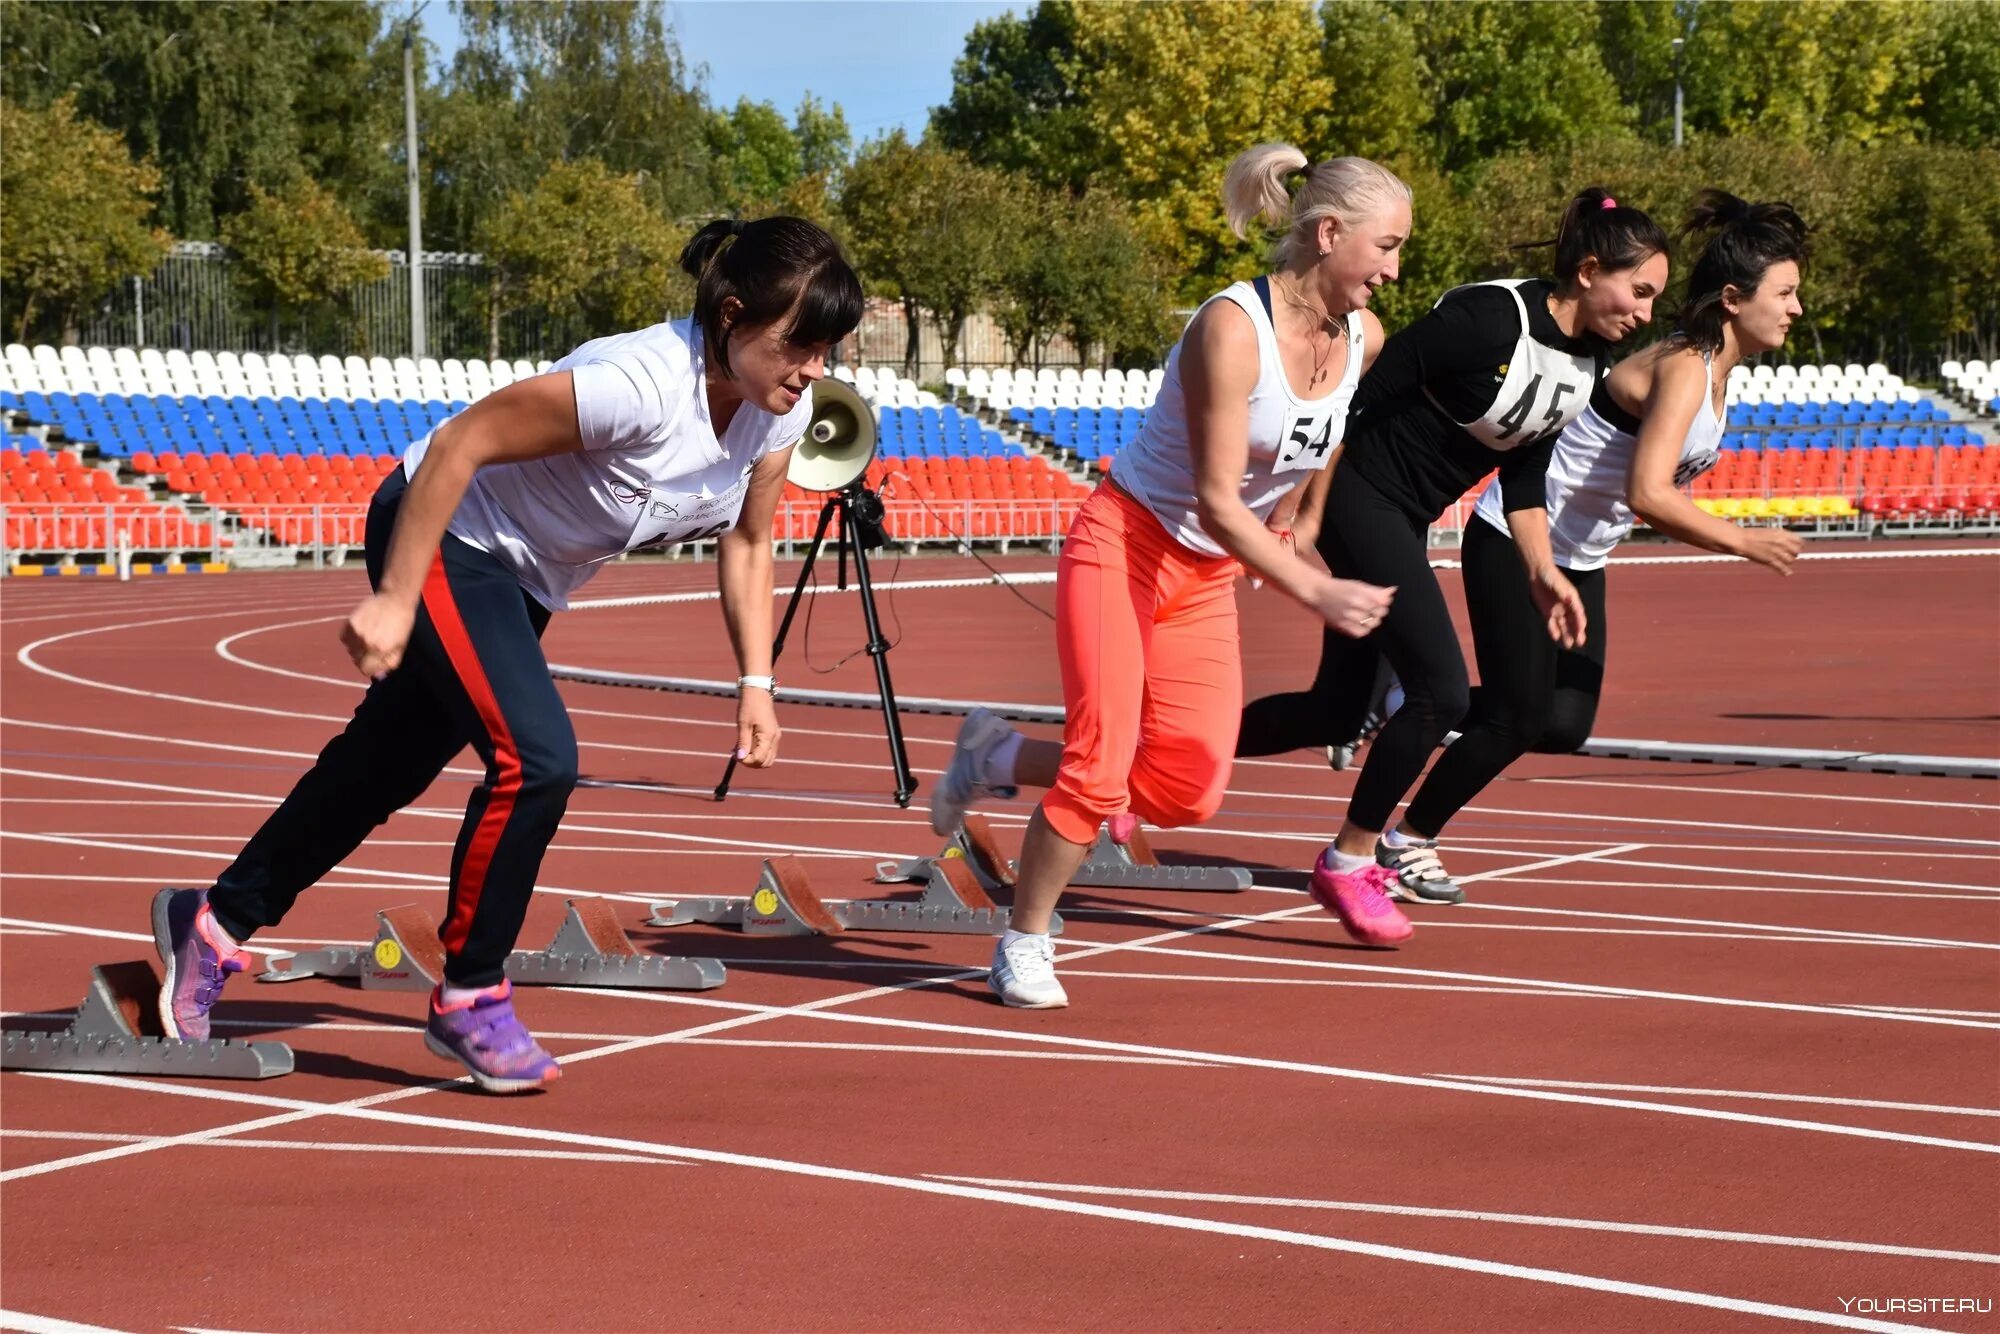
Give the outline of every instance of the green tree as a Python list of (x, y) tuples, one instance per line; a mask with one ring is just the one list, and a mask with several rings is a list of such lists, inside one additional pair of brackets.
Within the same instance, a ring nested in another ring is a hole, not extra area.
[(840, 105), (824, 106), (808, 91), (802, 97), (794, 117), (792, 132), (798, 144), (801, 172), (806, 175), (821, 175), (834, 180), (853, 154), (852, 134)]
[(1168, 310), (1172, 276), (1160, 255), (1150, 247), (1125, 202), (1106, 191), (1092, 191), (1078, 203), (1064, 246), (1070, 262), (1070, 297), (1062, 322), (1080, 358), (1123, 364), (1154, 365), (1172, 340)]
[(544, 314), (570, 343), (665, 320), (671, 308), (691, 301), (691, 286), (677, 266), (683, 239), (644, 198), (641, 181), (634, 175), (615, 175), (599, 161), (552, 164), (532, 190), (511, 196), (479, 237), (488, 259), (500, 276), (493, 320), (506, 310), (533, 308)]
[(1690, 129), (1709, 135), (1745, 135), (1823, 145), (1913, 138), (1920, 126), (1908, 92), (1919, 79), (1919, 37), (1929, 17), (1924, 6), (1891, 0), (1794, 0), (1788, 4), (1710, 3), (1699, 6), (1686, 51), (1685, 89)]
[(931, 144), (911, 145), (900, 130), (864, 146), (844, 175), (838, 208), (850, 254), (872, 292), (901, 300), (907, 323), (905, 374), (916, 375), (922, 318), (931, 315), (944, 341), (947, 361), (953, 360), (965, 320), (998, 289), (1011, 233), (1018, 229), (1018, 197), (1026, 184)]
[(1005, 232), (994, 317), (1008, 343), (1010, 359), (1041, 369), (1048, 339), (1063, 327), (1065, 314), (1075, 303), (1077, 265), (1072, 233), (1079, 210), (1067, 194), (1025, 184), (1017, 198), (1015, 225)]
[(1332, 97), (1325, 113), (1324, 144), (1315, 146), (1326, 155), (1356, 155), (1399, 164), (1429, 159), (1432, 146), (1423, 132), (1432, 115), (1426, 68), (1417, 50), (1415, 34), (1405, 14), (1385, 0), (1328, 0), (1321, 8), (1324, 68), (1332, 83)]
[(17, 103), (39, 107), (72, 93), (82, 114), (119, 132), (133, 156), (152, 161), (160, 171), (159, 220), (177, 236), (214, 239), (219, 219), (246, 206), (252, 185), (276, 189), (301, 170), (316, 177), (351, 207), (367, 214), (395, 196), (397, 171), (381, 146), (397, 138), (401, 115), (399, 51), (383, 33), (381, 5), (340, 0), (247, 0), (226, 5), (176, 0), (134, 5), (113, 0), (9, 0), (4, 9), (6, 40), (0, 43), (0, 77)]
[(1437, 161), (1448, 172), (1457, 172), (1502, 152), (1528, 148), (1546, 149), (1591, 138), (1627, 124), (1631, 118), (1599, 53), (1597, 7), (1586, 0), (1553, 0), (1529, 5), (1506, 0), (1413, 0), (1404, 6), (1427, 77), (1432, 104), (1429, 127)]
[(920, 150), (899, 130), (863, 145), (844, 174), (837, 202), (841, 228), (851, 258), (872, 295), (897, 299), (903, 307), (906, 331), (905, 374), (915, 377), (919, 360), (922, 311), (909, 279), (916, 264), (918, 213), (924, 202), (910, 185), (917, 180), (924, 153), (938, 150)]
[(252, 185), (247, 208), (222, 220), (222, 239), (237, 255), (237, 282), (254, 306), (269, 312), (274, 344), (283, 318), (316, 307), (334, 307), (352, 324), (348, 295), (356, 285), (380, 279), (388, 273), (387, 259), (368, 250), (360, 228), (332, 195), (303, 174), (274, 193)]
[(1688, 35), (1681, 0), (1620, 0), (1598, 5), (1598, 43), (1605, 68), (1631, 112), (1635, 126), (1653, 143), (1671, 143), (1675, 63), (1674, 40)]
[(1227, 279), (1248, 274), (1260, 261), (1252, 248), (1237, 241), (1226, 227), (1221, 192), (1224, 170), (1233, 155), (1263, 140), (1287, 140), (1316, 155), (1325, 137), (1324, 109), (1333, 102), (1334, 88), (1321, 63), (1321, 31), (1306, 3), (1228, 4), (1162, 3), (1146, 5), (1088, 5), (1077, 10), (1078, 44), (1085, 70), (1085, 106), (1108, 158), (1095, 180), (1133, 201), (1135, 216), (1152, 246), (1174, 266), (1182, 299), (1199, 299)]
[(148, 224), (160, 176), (150, 163), (134, 162), (119, 135), (78, 115), (74, 99), (66, 96), (37, 111), (0, 101), (0, 234), (0, 279), (18, 339), (26, 340), (39, 312), (51, 312), (65, 344), (75, 344), (80, 308), (125, 279), (150, 272), (168, 250), (168, 236)]
[(754, 103), (743, 97), (730, 112), (712, 112), (709, 140), (720, 182), (721, 203), (738, 214), (758, 213), (777, 198), (803, 174), (803, 156), (799, 141), (776, 108), (769, 102)]
[(715, 210), (717, 196), (708, 137), (711, 118), (656, 5), (624, 0), (550, 0), (546, 3), (499, 4), (492, 0), (459, 0), (462, 45), (426, 118), (427, 238), (436, 230), (436, 248), (472, 249), (489, 219), (513, 198), (533, 190), (551, 164), (594, 159), (614, 175), (634, 177), (642, 197), (662, 218), (682, 218)]
[(1925, 20), (1920, 30), (1918, 86), (1915, 95), (1927, 140), (1971, 149), (2000, 143), (2000, 4), (1988, 3), (1925, 3)]
[(1080, 82), (1083, 66), (1078, 47), (1078, 6), (1070, 0), (1040, 0), (1024, 18), (1011, 13), (976, 24), (966, 40), (964, 54), (954, 62), (952, 94), (945, 105), (932, 110), (929, 130), (941, 147), (960, 152), (978, 164), (1023, 173), (1039, 184), (1080, 193), (1104, 159), (1085, 107)]

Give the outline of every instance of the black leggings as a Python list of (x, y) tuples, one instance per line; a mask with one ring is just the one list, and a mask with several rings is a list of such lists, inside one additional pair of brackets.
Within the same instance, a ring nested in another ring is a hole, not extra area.
[(1374, 740), (1350, 801), (1347, 820), (1363, 829), (1382, 830), (1448, 731), (1466, 714), (1469, 690), (1466, 667), (1445, 599), (1428, 562), (1427, 526), (1405, 513), (1350, 467), (1337, 465), (1330, 484), (1318, 549), (1334, 576), (1397, 588), (1388, 616), (1368, 638), (1359, 641), (1326, 629), (1318, 673), (1309, 691), (1264, 697), (1245, 707), (1236, 755), (1270, 755), (1302, 747), (1338, 745), (1354, 739), (1366, 710), (1379, 657), (1386, 657), (1403, 683), (1406, 701)]
[[(430, 573), (402, 665), (369, 688), (344, 731), (335, 737), (214, 885), (209, 898), (221, 927), (241, 943), (259, 928), (277, 926), (299, 895), (355, 850), (370, 832), (425, 791), (453, 757), (470, 743), (486, 766), (485, 779), (472, 790), (452, 860), (450, 903), (439, 934), (446, 948), (445, 980), (458, 987), (497, 985), (521, 927), (539, 866), (577, 780), (577, 748), (572, 726), (538, 643), (550, 616), (495, 557), (447, 535)], [(365, 549), (371, 582), (379, 587), (389, 539), (405, 487), (401, 470), (388, 476), (371, 503)]]
[(1515, 760), (1528, 751), (1566, 755), (1578, 749), (1590, 734), (1601, 693), (1606, 649), (1605, 570), (1565, 571), (1584, 602), (1587, 623), (1585, 643), (1566, 650), (1552, 639), (1530, 596), (1527, 573), (1512, 539), (1477, 517), (1469, 523), (1464, 549), (1464, 584), (1481, 681), (1461, 737), (1440, 757), (1404, 814), (1412, 830), (1436, 838), (1448, 821)]

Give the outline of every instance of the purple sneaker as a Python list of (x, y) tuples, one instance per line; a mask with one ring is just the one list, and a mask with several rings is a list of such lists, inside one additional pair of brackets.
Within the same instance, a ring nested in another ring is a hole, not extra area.
[(535, 1088), (560, 1078), (561, 1069), (518, 1020), (511, 1005), (512, 982), (503, 981), (498, 986), (481, 991), (469, 1000), (448, 1004), (442, 1001), (442, 987), (431, 992), (425, 1043), (434, 1054), (461, 1062), (480, 1086), (490, 1092), (514, 1092)]
[(217, 1002), (228, 976), (244, 970), (249, 960), (248, 951), (227, 944), (210, 908), (206, 889), (163, 889), (156, 894), (151, 908), (155, 944), (165, 967), (165, 979), (160, 994), (159, 1015), (167, 1037), (198, 1042), (210, 1038), (210, 1011)]

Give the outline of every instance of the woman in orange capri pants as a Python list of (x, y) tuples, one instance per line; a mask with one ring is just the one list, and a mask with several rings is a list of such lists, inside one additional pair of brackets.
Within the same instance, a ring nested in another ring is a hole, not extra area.
[(1226, 289), (1201, 306), (1169, 357), (1157, 402), (1111, 478), (1082, 506), (1059, 561), (1056, 621), (1066, 709), (1064, 743), (1028, 740), (983, 709), (969, 716), (931, 803), (931, 824), (941, 834), (957, 828), (968, 805), (982, 795), (1011, 796), (1020, 785), (1048, 788), (1027, 828), (1011, 928), (997, 945), (988, 983), (1003, 1004), (1052, 1009), (1069, 1003), (1054, 971), (1049, 923), (1059, 897), (1107, 820), (1116, 836), (1139, 820), (1165, 827), (1200, 823), (1217, 810), (1230, 772), (1242, 692), (1233, 580), (1246, 570), (1287, 593), (1342, 633), (1363, 637), (1382, 619), (1394, 591), (1332, 578), (1297, 557), (1295, 544), (1311, 547), (1329, 464), (1340, 443), (1354, 388), (1383, 340), (1379, 322), (1364, 309), (1375, 288), (1394, 279), (1411, 222), (1409, 187), (1373, 161), (1349, 157), (1313, 163), (1290, 145), (1266, 144), (1239, 154), (1224, 179), (1226, 214), (1239, 237), (1260, 217), (1282, 233), (1271, 274)]

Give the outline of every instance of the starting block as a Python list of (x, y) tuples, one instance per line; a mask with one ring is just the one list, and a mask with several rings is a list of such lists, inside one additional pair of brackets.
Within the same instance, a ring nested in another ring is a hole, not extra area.
[[(1249, 890), (1252, 874), (1245, 868), (1161, 864), (1140, 827), (1133, 821), (1126, 843), (1117, 842), (1108, 826), (1101, 829), (1085, 861), (1070, 881), (1072, 886), (1218, 892)], [(935, 864), (949, 860), (968, 866), (982, 889), (1013, 888), (1016, 866), (1003, 855), (985, 817), (968, 812), (961, 827), (938, 857), (879, 862), (876, 879), (880, 883), (924, 882)]]
[[(796, 857), (785, 856), (765, 861), (758, 888), (747, 898), (715, 898), (666, 901), (655, 905), (651, 925), (674, 926), (697, 922), (736, 925), (749, 935), (789, 936), (838, 934), (849, 931), (869, 931), (998, 935), (1007, 927), (1011, 911), (995, 904), (969, 869), (966, 856), (933, 859), (924, 873), (924, 893), (916, 900), (821, 900)], [(1060, 918), (1051, 921), (1051, 935), (1062, 931)]]
[(1124, 844), (1113, 839), (1108, 828), (1101, 829), (1085, 861), (1069, 882), (1076, 886), (1191, 891), (1231, 892), (1250, 889), (1253, 876), (1246, 868), (1188, 865), (1164, 865), (1158, 860), (1141, 828), (1134, 822)]
[[(727, 977), (723, 963), (717, 959), (657, 956), (640, 952), (630, 941), (607, 903), (598, 899), (570, 900), (565, 920), (547, 951), (515, 951), (505, 962), (505, 975), (518, 985), (703, 990), (721, 986)], [(364, 989), (429, 990), (441, 981), (446, 957), (434, 923), (423, 909), (412, 905), (380, 911), (376, 938), (369, 946), (344, 946), (270, 957), (258, 977), (259, 982), (286, 982), (307, 978), (358, 978)]]
[(933, 864), (942, 859), (962, 859), (981, 889), (989, 892), (1000, 889), (1010, 890), (1016, 885), (1015, 865), (1001, 850), (988, 821), (980, 814), (968, 812), (939, 857), (879, 862), (875, 879), (879, 883), (927, 883)]
[(213, 1039), (189, 1041), (166, 1038), (158, 1015), (161, 981), (151, 962), (142, 960), (94, 967), (91, 986), (68, 1029), (59, 1033), (9, 1031), (0, 1045), (0, 1069), (260, 1080), (293, 1072), (295, 1055), (285, 1043)]

